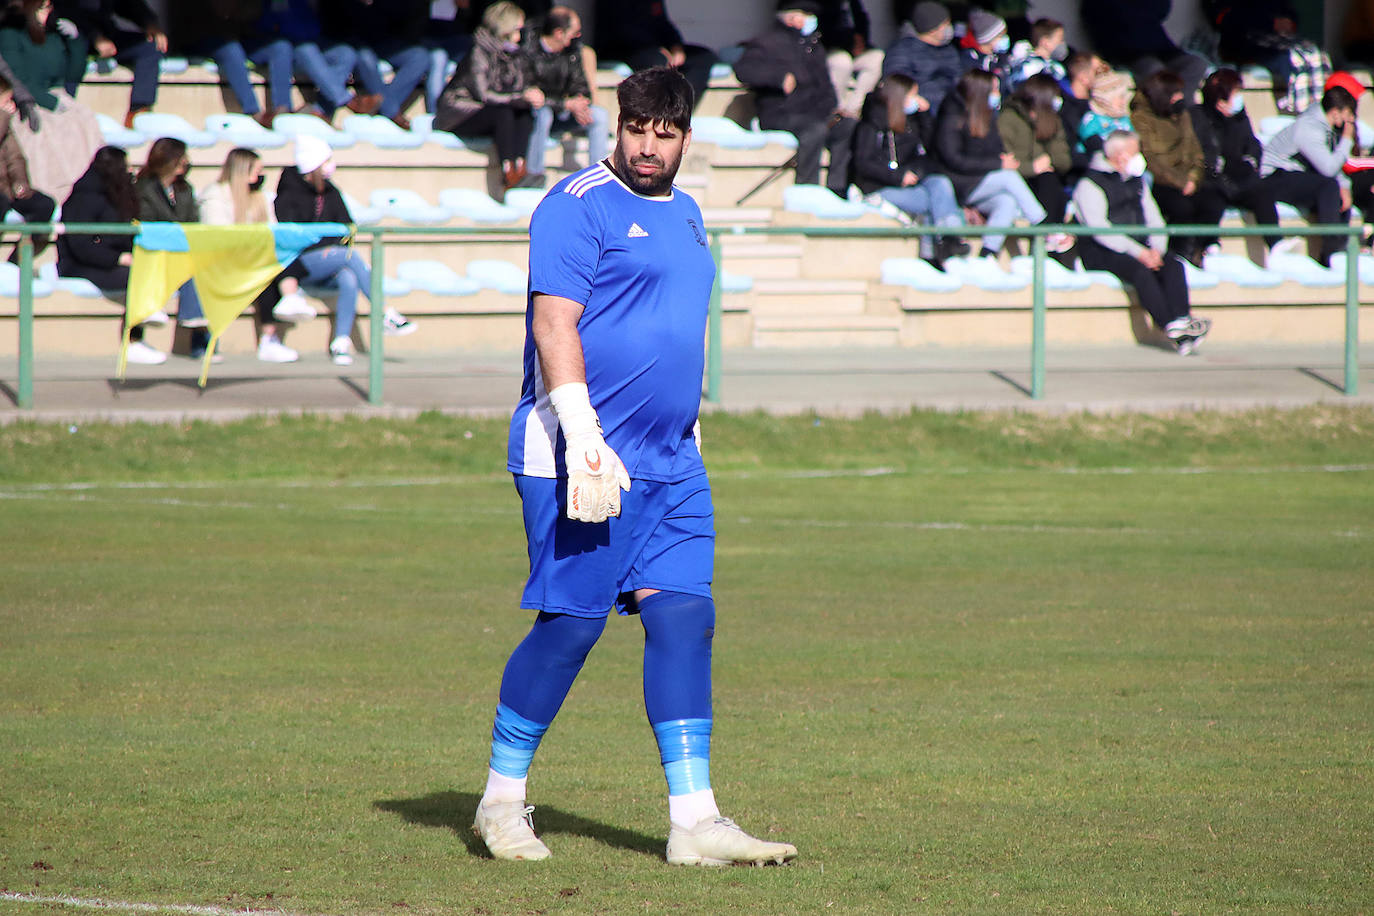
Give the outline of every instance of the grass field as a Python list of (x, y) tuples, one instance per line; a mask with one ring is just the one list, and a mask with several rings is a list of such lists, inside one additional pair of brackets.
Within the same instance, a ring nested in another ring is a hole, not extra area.
[(210, 426), (0, 427), (0, 867), (0, 913), (77, 912), (99, 901), (211, 914), (248, 908), (301, 914), (708, 913), (1374, 913), (1374, 412), (1337, 407), (1293, 411), (1124, 417), (919, 414), (851, 420), (712, 416), (704, 424), (718, 514), (715, 789), (724, 810), (752, 832), (794, 841), (802, 853), (794, 867), (741, 870), (671, 869), (662, 862), (666, 788), (640, 702), (638, 622), (613, 619), (535, 761), (529, 801), (554, 858), (538, 865), (490, 861), (467, 830), (483, 779), (498, 676), (530, 616), (513, 609), (525, 569), (517, 500), (503, 467), (504, 423), (428, 416), (409, 422), (303, 419)]

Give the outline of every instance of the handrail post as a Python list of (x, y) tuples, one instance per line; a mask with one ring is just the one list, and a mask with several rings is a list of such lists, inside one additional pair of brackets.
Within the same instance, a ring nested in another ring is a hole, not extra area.
[(33, 243), (31, 235), (21, 230), (19, 249), (19, 331), (18, 348), (19, 373), (17, 397), (17, 406), (24, 410), (33, 409), (34, 316), (33, 309)]
[(1352, 228), (1347, 236), (1346, 249), (1346, 279), (1344, 379), (1343, 391), (1346, 396), (1355, 396), (1358, 392), (1359, 303), (1358, 289), (1359, 281), (1358, 261), (1359, 257), (1359, 235), (1357, 229)]
[(1045, 375), (1045, 328), (1046, 308), (1045, 285), (1045, 262), (1047, 247), (1046, 236), (1040, 232), (1032, 236), (1032, 340), (1030, 397), (1034, 400), (1043, 399)]
[(715, 265), (715, 276), (709, 300), (707, 346), (707, 378), (706, 401), (713, 404), (720, 404), (723, 369), (722, 365), (723, 351), (723, 264), (722, 247), (719, 232), (712, 232), (710, 236), (710, 252)]
[(376, 406), (383, 404), (384, 332), (384, 272), (383, 233), (373, 230), (370, 239), (370, 253), (371, 285), (369, 293), (369, 381), (368, 396), (369, 404)]

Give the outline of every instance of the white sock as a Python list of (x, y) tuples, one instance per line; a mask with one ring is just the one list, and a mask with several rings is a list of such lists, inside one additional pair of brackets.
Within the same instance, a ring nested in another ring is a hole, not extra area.
[(489, 769), (488, 778), (482, 801), (499, 802), (525, 801), (527, 777), (508, 777)]
[(669, 814), (671, 824), (683, 829), (690, 829), (702, 821), (720, 816), (712, 789), (708, 788), (689, 793), (669, 796)]

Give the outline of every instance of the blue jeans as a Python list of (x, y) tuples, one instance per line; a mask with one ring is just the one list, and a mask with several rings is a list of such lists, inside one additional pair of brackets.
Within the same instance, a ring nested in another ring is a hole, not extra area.
[(188, 321), (203, 318), (205, 314), (193, 280), (189, 280), (178, 289), (178, 309), (176, 317), (179, 324)]
[[(931, 174), (922, 178), (914, 186), (882, 188), (877, 192), (882, 198), (913, 217), (921, 220), (930, 225), (956, 227), (963, 224), (962, 211), (958, 204), (952, 183), (947, 176), (940, 174)], [(923, 258), (934, 254), (934, 236), (923, 236), (919, 244)]]
[(609, 120), (607, 111), (599, 106), (590, 106), (592, 122), (584, 128), (576, 120), (572, 114), (566, 111), (555, 112), (551, 106), (543, 106), (533, 110), (534, 122), (526, 156), (527, 173), (534, 175), (543, 174), (545, 170), (546, 144), (556, 123), (560, 135), (565, 132), (584, 133), (589, 137), (590, 160), (593, 164), (607, 157), (609, 150)]
[[(984, 214), (988, 227), (1010, 227), (1018, 216), (1023, 217), (1031, 224), (1038, 224), (1045, 219), (1046, 213), (1021, 175), (1014, 170), (1000, 169), (989, 173), (975, 186), (966, 199), (967, 204)], [(999, 252), (1006, 238), (1002, 235), (984, 235), (982, 243), (983, 249)]]
[(293, 49), (289, 41), (282, 38), (247, 47), (235, 39), (221, 43), (209, 42), (204, 46), (205, 53), (214, 60), (220, 72), (238, 101), (243, 113), (253, 115), (261, 112), (247, 69), (249, 60), (267, 73), (269, 106), (275, 110), (290, 110), (292, 103)]
[(110, 36), (117, 48), (115, 59), (133, 72), (130, 100), (130, 109), (150, 108), (155, 104), (159, 86), (160, 66), (163, 55), (152, 42), (142, 33), (125, 32), (119, 31)]
[[(430, 52), (419, 45), (398, 45), (394, 47), (382, 46), (378, 48), (365, 46), (357, 49), (357, 59), (355, 63), (355, 73), (365, 92), (372, 94), (381, 94), (382, 98), (379, 114), (391, 119), (400, 113), (406, 101), (425, 78), (431, 66)], [(383, 82), (378, 63), (383, 58), (393, 66), (393, 74), (390, 83)]]
[(356, 63), (357, 53), (351, 46), (337, 44), (324, 49), (314, 42), (306, 42), (295, 46), (294, 53), (295, 69), (303, 74), (316, 86), (321, 107), (328, 113), (346, 104), (350, 99), (347, 83)]
[(358, 294), (369, 295), (371, 288), (371, 274), (369, 265), (358, 253), (340, 245), (330, 245), (310, 250), (300, 255), (298, 262), (307, 273), (300, 281), (303, 285), (323, 287), (337, 291), (333, 337), (347, 337), (351, 335), (356, 314)]

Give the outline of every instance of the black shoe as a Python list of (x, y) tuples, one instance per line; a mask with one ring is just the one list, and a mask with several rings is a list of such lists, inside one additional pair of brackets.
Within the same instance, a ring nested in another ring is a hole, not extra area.
[(952, 257), (966, 257), (971, 251), (970, 245), (960, 237), (954, 236), (944, 236), (937, 239), (937, 256), (942, 260)]
[(539, 189), (546, 187), (546, 177), (544, 173), (526, 174), (515, 187)]

